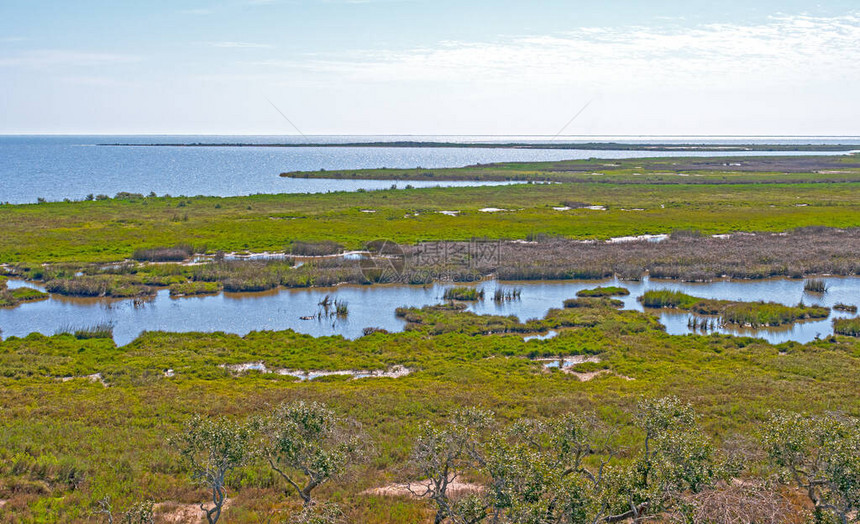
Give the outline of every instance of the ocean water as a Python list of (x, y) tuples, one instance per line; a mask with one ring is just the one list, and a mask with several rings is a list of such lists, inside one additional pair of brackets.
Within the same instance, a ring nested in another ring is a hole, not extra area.
[[(255, 143), (348, 143), (404, 140), (446, 142), (546, 142), (552, 137), (407, 136), (147, 136), (0, 136), (0, 202), (30, 203), (42, 198), (51, 201), (83, 198), (89, 194), (104, 194), (112, 196), (121, 191), (148, 194), (235, 196), (259, 193), (308, 193), (384, 189), (397, 182), (372, 180), (293, 179), (278, 177), (281, 172), (303, 170), (331, 170), (373, 168), (458, 167), (480, 163), (598, 158), (610, 159), (655, 156), (654, 152), (523, 149), (461, 148), (331, 148), (309, 147), (285, 148), (255, 147), (103, 147), (107, 143)], [(598, 141), (666, 143), (748, 143), (857, 144), (860, 150), (860, 138), (790, 138), (610, 137), (564, 137), (553, 141), (588, 142)], [(415, 187), (443, 185), (484, 185), (478, 182), (413, 182), (407, 182)], [(662, 153), (658, 156), (718, 156), (714, 153), (683, 152)]]

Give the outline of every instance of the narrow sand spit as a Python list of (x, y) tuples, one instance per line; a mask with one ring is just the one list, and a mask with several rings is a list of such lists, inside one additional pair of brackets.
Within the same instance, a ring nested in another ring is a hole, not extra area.
[[(159, 522), (174, 524), (196, 524), (205, 522), (204, 513), (199, 504), (184, 504), (173, 502), (163, 502), (155, 505), (154, 509)], [(228, 509), (231, 504), (231, 499), (226, 499), (222, 507), (222, 518), (224, 511)], [(211, 508), (208, 504), (204, 507)]]
[[(377, 488), (365, 490), (362, 494), (392, 497), (399, 497), (420, 498), (414, 494), (422, 495), (429, 485), (429, 481), (424, 480), (410, 483), (397, 483)], [(458, 479), (456, 479), (448, 485), (448, 492), (449, 496), (455, 499), (469, 494), (483, 492), (485, 488), (482, 485), (464, 482)]]

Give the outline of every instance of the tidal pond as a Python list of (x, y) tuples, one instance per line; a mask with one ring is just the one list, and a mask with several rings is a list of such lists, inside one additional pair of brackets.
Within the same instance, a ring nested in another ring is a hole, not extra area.
[[(243, 334), (256, 330), (292, 330), (316, 336), (341, 335), (348, 338), (359, 338), (367, 327), (382, 328), (392, 332), (404, 330), (405, 322), (393, 313), (400, 306), (420, 307), (442, 302), (445, 289), (454, 284), (436, 284), (425, 286), (342, 286), (334, 288), (282, 289), (259, 293), (226, 293), (201, 297), (171, 298), (165, 288), (148, 300), (82, 299), (53, 295), (47, 300), (22, 304), (14, 308), (0, 308), (1, 337), (23, 336), (36, 331), (50, 336), (59, 331), (110, 323), (117, 343), (123, 346), (144, 331), (220, 331)], [(637, 298), (649, 289), (671, 289), (704, 298), (746, 301), (771, 301), (788, 305), (805, 304), (831, 307), (838, 303), (860, 305), (860, 277), (824, 277), (828, 289), (823, 295), (804, 292), (804, 280), (779, 279), (693, 283), (648, 279), (636, 282), (613, 279), (600, 281), (562, 281), (500, 282), (493, 280), (473, 284), (484, 290), (485, 300), (467, 303), (468, 310), (481, 314), (516, 315), (521, 321), (543, 317), (550, 308), (561, 308), (564, 300), (575, 297), (579, 290), (609, 285), (627, 288), (631, 295), (619, 297), (626, 309), (643, 310)], [(714, 327), (715, 332), (761, 337), (775, 344), (791, 340), (803, 343), (833, 334), (832, 318), (853, 317), (857, 314), (833, 310), (828, 319), (802, 322), (783, 328), (748, 329), (725, 326)], [(669, 334), (690, 334), (690, 314), (667, 310), (654, 310)], [(348, 316), (325, 315), (320, 305), (326, 296), (347, 304)], [(492, 298), (497, 287), (522, 290), (519, 300), (495, 302)], [(40, 286), (18, 280), (9, 280), (9, 286)], [(552, 332), (534, 339), (552, 338)]]

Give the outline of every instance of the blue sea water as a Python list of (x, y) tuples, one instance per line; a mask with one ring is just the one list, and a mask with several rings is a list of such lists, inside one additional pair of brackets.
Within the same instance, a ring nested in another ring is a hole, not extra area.
[[(428, 168), (457, 167), (481, 163), (596, 158), (610, 159), (655, 156), (654, 152), (531, 149), (455, 148), (331, 148), (309, 147), (287, 148), (255, 147), (103, 147), (104, 143), (255, 143), (352, 143), (366, 141), (505, 142), (518, 141), (546, 142), (550, 137), (372, 136), (146, 136), (0, 136), (0, 202), (29, 203), (41, 198), (51, 201), (83, 198), (89, 194), (113, 195), (121, 191), (148, 194), (235, 196), (259, 193), (311, 193), (381, 189), (389, 188), (393, 181), (367, 180), (294, 179), (278, 177), (281, 172), (303, 170), (335, 170), (373, 168)], [(860, 150), (860, 137), (811, 138), (788, 138), (606, 137), (563, 137), (554, 141), (592, 142), (597, 141), (667, 143), (748, 143), (857, 144)], [(416, 187), (443, 185), (481, 185), (477, 182), (414, 182), (407, 182)], [(658, 156), (717, 156), (713, 153), (680, 152), (662, 153)]]

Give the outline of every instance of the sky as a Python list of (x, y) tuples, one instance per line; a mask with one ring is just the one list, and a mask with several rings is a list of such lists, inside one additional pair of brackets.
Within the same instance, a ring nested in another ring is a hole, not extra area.
[(137, 0), (0, 0), (0, 134), (320, 134), (681, 135), (860, 135), (860, 2), (850, 1), (553, 0)]

